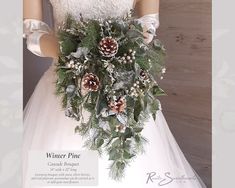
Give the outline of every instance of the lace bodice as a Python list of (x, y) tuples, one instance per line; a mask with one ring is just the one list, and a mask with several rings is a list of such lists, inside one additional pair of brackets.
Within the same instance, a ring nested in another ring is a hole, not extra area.
[(113, 17), (122, 16), (126, 14), (129, 10), (133, 8), (134, 2), (134, 0), (50, 0), (51, 3), (53, 8), (54, 21), (55, 25), (55, 29), (57, 29), (60, 24), (64, 21), (65, 17), (68, 13), (72, 14), (75, 17), (79, 18), (80, 14), (82, 14), (83, 18), (86, 19), (100, 18)]

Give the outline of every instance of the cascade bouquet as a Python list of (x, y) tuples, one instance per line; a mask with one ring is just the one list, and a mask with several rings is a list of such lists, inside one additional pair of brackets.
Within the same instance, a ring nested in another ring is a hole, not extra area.
[(58, 94), (62, 96), (62, 101), (66, 116), (78, 121), (78, 125), (75, 130), (86, 138), (85, 144), (89, 149), (96, 150), (101, 154), (105, 152), (108, 156), (111, 162), (110, 169), (110, 177), (116, 180), (121, 179), (124, 175), (125, 167), (140, 153), (144, 152), (144, 144), (148, 141), (142, 135), (146, 120), (151, 116), (155, 119), (159, 105), (158, 96), (164, 95), (164, 91), (159, 86), (155, 79), (161, 77), (165, 69), (164, 64), (165, 49), (158, 39), (154, 39), (150, 44), (145, 44), (144, 40), (143, 29), (140, 23), (129, 14), (122, 18), (112, 18), (100, 20), (84, 20), (81, 15), (79, 20), (74, 19), (70, 14), (58, 31), (61, 52), (56, 66), (57, 78), (56, 86)]

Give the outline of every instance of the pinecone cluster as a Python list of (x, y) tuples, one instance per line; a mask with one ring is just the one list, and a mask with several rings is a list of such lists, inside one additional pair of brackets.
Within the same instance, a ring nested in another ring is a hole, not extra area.
[(115, 56), (118, 51), (118, 44), (116, 40), (111, 37), (104, 37), (99, 43), (99, 52), (105, 57), (111, 57)]
[(119, 97), (119, 98), (115, 100), (111, 100), (109, 103), (109, 106), (112, 112), (113, 111), (115, 113), (119, 113), (124, 112), (124, 111), (126, 107), (126, 102), (124, 98), (123, 97)]
[(119, 60), (119, 62), (125, 64), (129, 63), (133, 63), (135, 59), (135, 57), (136, 51), (135, 51), (131, 49), (129, 49), (128, 53), (125, 53)]
[(87, 91), (98, 91), (98, 90), (100, 86), (100, 82), (98, 77), (92, 73), (87, 73), (83, 76), (82, 81), (82, 87)]

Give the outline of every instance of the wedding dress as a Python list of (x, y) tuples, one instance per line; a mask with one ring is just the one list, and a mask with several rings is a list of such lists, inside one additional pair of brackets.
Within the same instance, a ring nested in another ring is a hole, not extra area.
[[(145, 147), (145, 153), (137, 157), (126, 170), (125, 177), (122, 181), (115, 181), (109, 178), (109, 162), (104, 156), (99, 158), (99, 188), (125, 188), (129, 187), (142, 188), (154, 188), (163, 186), (167, 188), (204, 188), (206, 187), (187, 161), (169, 129), (166, 121), (161, 111), (159, 109), (155, 122), (152, 117), (147, 121), (142, 135), (148, 139), (148, 143)], [(27, 172), (28, 152), (32, 150), (38, 150), (42, 151), (53, 150), (57, 151), (62, 150), (84, 150), (83, 145), (84, 141), (80, 135), (74, 133), (74, 129), (77, 125), (76, 121), (65, 116), (64, 111), (61, 106), (60, 98), (55, 95), (55, 84), (56, 76), (54, 70), (53, 62), (50, 68), (44, 74), (40, 80), (24, 111), (24, 130), (23, 153), (23, 172), (24, 170), (23, 180), (24, 188), (31, 188), (26, 181)], [(135, 0), (50, 0), (53, 9), (55, 32), (64, 20), (68, 12), (77, 18), (82, 14), (84, 18), (100, 18), (120, 16), (126, 14), (133, 6)], [(159, 179), (147, 183), (147, 174), (155, 171)], [(168, 176), (179, 179), (171, 179)], [(184, 182), (181, 178), (185, 177)], [(167, 171), (170, 173), (167, 177)]]

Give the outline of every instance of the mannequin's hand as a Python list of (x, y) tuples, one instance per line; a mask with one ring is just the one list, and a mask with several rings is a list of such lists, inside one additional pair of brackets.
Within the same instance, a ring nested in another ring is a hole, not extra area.
[[(155, 32), (159, 25), (159, 0), (136, 0), (135, 11), (139, 18), (142, 24), (144, 32), (143, 33), (145, 37), (145, 41), (146, 43), (150, 43), (153, 39)], [(148, 29), (152, 29), (150, 30), (154, 32), (152, 34), (147, 32)]]

